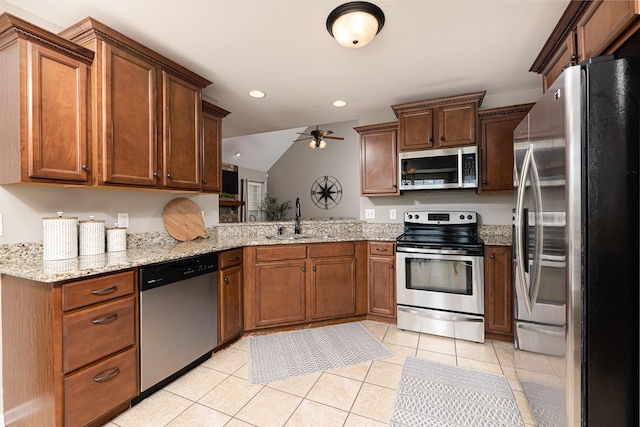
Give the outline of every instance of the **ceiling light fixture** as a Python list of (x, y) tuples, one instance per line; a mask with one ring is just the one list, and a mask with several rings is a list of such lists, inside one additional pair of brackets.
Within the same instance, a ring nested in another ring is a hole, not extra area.
[(266, 95), (266, 93), (260, 90), (251, 90), (248, 92), (249, 96), (250, 96), (254, 98), (264, 98)]
[(384, 12), (377, 6), (368, 2), (356, 1), (343, 4), (334, 9), (329, 15), (326, 22), (326, 26), (328, 31), (336, 40), (340, 45), (350, 48), (357, 48), (362, 47), (370, 43), (383, 27), (385, 20)]
[(324, 140), (320, 139), (315, 139), (311, 141), (310, 140), (309, 146), (310, 148), (315, 150), (316, 148), (320, 149), (324, 149), (326, 147), (326, 143)]
[(335, 107), (343, 107), (347, 105), (347, 101), (341, 100), (337, 100), (332, 103), (332, 105)]

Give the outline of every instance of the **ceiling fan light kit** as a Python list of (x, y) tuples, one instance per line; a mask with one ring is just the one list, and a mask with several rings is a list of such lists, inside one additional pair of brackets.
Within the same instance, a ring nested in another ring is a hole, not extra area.
[(336, 40), (340, 45), (350, 48), (357, 48), (362, 47), (370, 43), (383, 27), (385, 20), (384, 12), (377, 6), (369, 2), (357, 1), (343, 4), (334, 9), (329, 15), (326, 22), (326, 26), (328, 31)]
[(304, 135), (308, 137), (295, 140), (298, 141), (303, 141), (308, 139), (312, 139), (309, 143), (309, 148), (316, 150), (316, 148), (321, 149), (325, 148), (327, 144), (323, 139), (344, 140), (344, 137), (328, 136), (334, 133), (331, 131), (325, 131), (319, 130), (318, 126), (316, 126), (316, 129), (307, 134), (307, 133), (298, 132), (299, 135)]

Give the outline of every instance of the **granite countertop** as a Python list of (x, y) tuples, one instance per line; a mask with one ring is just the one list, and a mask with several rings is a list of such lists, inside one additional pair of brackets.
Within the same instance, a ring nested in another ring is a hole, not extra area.
[[(301, 222), (302, 235), (294, 236), (292, 222), (268, 223), (220, 224), (206, 229), (210, 237), (206, 239), (199, 238), (193, 241), (179, 242), (166, 233), (153, 232), (127, 235), (127, 250), (118, 252), (107, 252), (98, 255), (82, 256), (65, 260), (47, 261), (42, 260), (42, 242), (12, 244), (0, 246), (0, 273), (41, 282), (57, 282), (117, 271), (214, 252), (247, 246), (318, 243), (323, 242), (366, 241), (394, 241), (403, 231), (403, 223), (369, 223), (359, 220), (318, 220)], [(511, 246), (511, 226), (491, 225), (480, 225), (478, 233), (486, 245)], [(277, 237), (278, 228), (284, 228), (282, 237)]]
[[(200, 238), (192, 241), (180, 242), (165, 233), (141, 233), (127, 236), (127, 249), (123, 251), (84, 256), (64, 260), (46, 261), (42, 260), (42, 242), (0, 245), (0, 274), (4, 274), (41, 282), (57, 282), (117, 271), (214, 252), (246, 246), (294, 244), (372, 240), (393, 241), (403, 231), (395, 224), (384, 224), (370, 226), (363, 221), (355, 220), (332, 220), (330, 221), (303, 221), (301, 225), (303, 234), (294, 237), (292, 222), (277, 223), (221, 224), (206, 229), (210, 237), (206, 239)], [(277, 237), (279, 227), (285, 227), (282, 238)]]

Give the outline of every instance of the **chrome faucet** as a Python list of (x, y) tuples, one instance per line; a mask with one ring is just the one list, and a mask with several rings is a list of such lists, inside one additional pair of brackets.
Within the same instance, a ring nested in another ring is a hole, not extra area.
[(300, 202), (299, 198), (300, 197), (296, 198), (295, 207), (295, 224), (294, 233), (296, 234), (300, 234), (300, 219), (301, 213)]

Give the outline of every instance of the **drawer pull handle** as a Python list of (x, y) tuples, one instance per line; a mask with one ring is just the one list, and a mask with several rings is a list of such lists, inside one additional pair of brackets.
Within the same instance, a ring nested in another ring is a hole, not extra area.
[(108, 288), (101, 289), (97, 290), (93, 290), (89, 292), (93, 295), (102, 295), (111, 293), (116, 291), (117, 289), (117, 285), (116, 287), (115, 285)]
[(387, 250), (387, 248), (384, 248), (378, 247), (377, 246), (376, 251), (382, 252), (386, 252)]
[(229, 257), (228, 260), (228, 261), (232, 262), (239, 261), (240, 258), (237, 256), (233, 257)]
[(95, 319), (91, 321), (93, 325), (94, 324), (100, 324), (109, 322), (117, 319), (118, 318), (118, 314), (116, 313), (114, 313), (110, 315), (102, 318), (100, 319)]
[(111, 371), (105, 374), (100, 376), (94, 377), (94, 382), (102, 382), (106, 381), (119, 374), (120, 371), (118, 367), (116, 367)]

